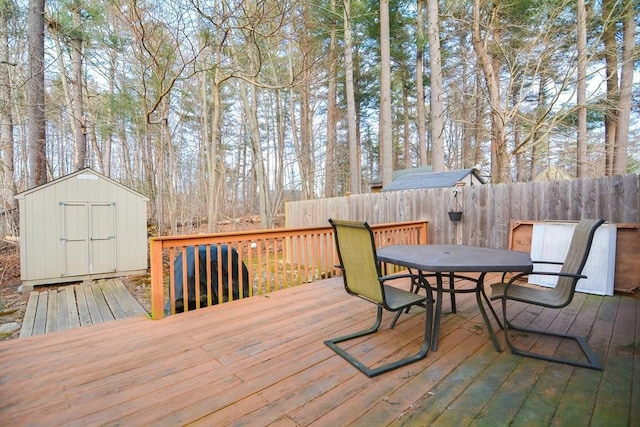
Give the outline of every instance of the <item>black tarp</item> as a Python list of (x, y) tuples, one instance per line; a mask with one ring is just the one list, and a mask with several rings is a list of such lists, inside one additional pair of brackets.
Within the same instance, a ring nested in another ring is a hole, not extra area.
[[(226, 245), (209, 245), (212, 304), (218, 304), (218, 290), (219, 270), (221, 270), (221, 276), (223, 293), (222, 298), (224, 302), (229, 301), (229, 282), (231, 284), (233, 300), (240, 299), (240, 281), (238, 271), (238, 265), (242, 265), (242, 297), (249, 297), (249, 276), (248, 271), (244, 263), (240, 263), (238, 254), (236, 250)], [(188, 294), (188, 310), (196, 309), (195, 280), (195, 247), (189, 245), (186, 249), (186, 267)], [(175, 301), (176, 313), (184, 312), (183, 285), (183, 256), (181, 250), (174, 260), (174, 281), (176, 290)], [(198, 246), (200, 299), (200, 307), (207, 306), (208, 295), (207, 284), (207, 246)], [(165, 307), (165, 313), (170, 315), (170, 301)], [(231, 253), (231, 266), (229, 263), (229, 253)], [(218, 249), (220, 249), (220, 261), (218, 255)]]

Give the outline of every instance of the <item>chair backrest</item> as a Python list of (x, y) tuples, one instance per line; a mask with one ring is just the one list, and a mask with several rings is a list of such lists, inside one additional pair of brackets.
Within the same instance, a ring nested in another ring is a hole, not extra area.
[(329, 223), (333, 226), (336, 247), (343, 274), (344, 284), (347, 292), (364, 298), (379, 304), (384, 303), (384, 291), (383, 286), (379, 280), (380, 270), (376, 252), (373, 232), (367, 222), (360, 222), (330, 219)]
[[(584, 219), (576, 226), (571, 240), (570, 245), (561, 270), (562, 273), (581, 274), (588, 257), (596, 230), (605, 221), (601, 219)], [(559, 277), (555, 289), (561, 299), (566, 299), (567, 305), (572, 299), (578, 280), (570, 277)]]

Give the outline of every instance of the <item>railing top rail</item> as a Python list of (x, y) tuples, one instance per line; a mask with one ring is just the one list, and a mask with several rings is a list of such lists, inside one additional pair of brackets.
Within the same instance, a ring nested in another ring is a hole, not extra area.
[[(332, 232), (331, 225), (324, 227), (293, 228), (279, 229), (271, 229), (244, 231), (210, 233), (187, 235), (162, 236), (149, 238), (149, 241), (156, 244), (161, 243), (162, 247), (166, 248), (179, 246), (183, 246), (187, 241), (189, 245), (194, 245), (216, 243), (224, 243), (230, 240), (239, 241), (244, 241), (262, 238), (294, 236), (317, 233)], [(383, 230), (387, 228), (407, 227), (427, 225), (428, 221), (424, 220), (412, 221), (388, 223), (371, 225), (374, 230)]]

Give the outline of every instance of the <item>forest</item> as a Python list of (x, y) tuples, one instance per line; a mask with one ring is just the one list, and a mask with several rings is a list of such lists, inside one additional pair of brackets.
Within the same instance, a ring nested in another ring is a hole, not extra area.
[(87, 166), (149, 197), (149, 219), (161, 234), (217, 230), (217, 222), (249, 215), (259, 216), (262, 228), (272, 228), (286, 201), (331, 197), (367, 192), (374, 178), (389, 184), (394, 170), (428, 165), (435, 171), (475, 168), (491, 183), (606, 176), (640, 172), (639, 0), (189, 0), (0, 0), (0, 214), (16, 223), (16, 194)]

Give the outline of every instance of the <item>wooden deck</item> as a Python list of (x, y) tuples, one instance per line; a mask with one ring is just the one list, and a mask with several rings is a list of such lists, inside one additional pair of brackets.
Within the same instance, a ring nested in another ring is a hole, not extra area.
[(85, 284), (69, 285), (43, 292), (32, 291), (30, 294), (20, 334), (20, 338), (100, 323), (108, 321), (147, 314), (145, 310), (135, 298), (128, 291), (121, 279), (102, 279), (92, 284)]
[[(640, 425), (640, 298), (579, 295), (570, 306), (557, 313), (523, 305), (513, 307), (521, 321), (588, 335), (591, 346), (605, 364), (602, 372), (514, 356), (507, 351), (495, 352), (484, 327), (473, 295), (458, 295), (458, 313), (443, 316), (439, 349), (424, 360), (369, 380), (324, 345), (322, 340), (371, 325), (376, 308), (344, 292), (340, 279), (331, 279), (153, 321), (142, 316), (0, 343), (0, 425), (86, 426), (99, 425), (280, 425), (284, 426), (477, 425)], [(415, 351), (420, 342), (423, 312), (415, 308), (392, 330), (387, 329), (391, 316), (386, 313), (382, 330), (350, 348), (371, 363)], [(540, 341), (532, 335), (518, 338), (522, 346), (561, 352), (572, 351), (554, 342)]]

